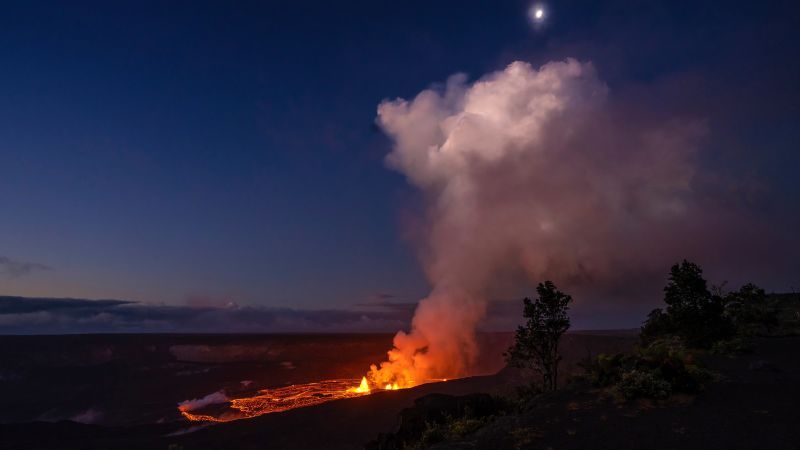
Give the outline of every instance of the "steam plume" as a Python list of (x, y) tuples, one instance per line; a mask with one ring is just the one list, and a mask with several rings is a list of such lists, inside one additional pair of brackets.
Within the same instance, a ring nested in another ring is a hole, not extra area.
[(378, 123), (395, 144), (386, 161), (425, 195), (426, 211), (422, 258), (433, 291), (419, 303), (409, 333), (398, 331), (387, 361), (371, 368), (370, 377), (380, 386), (394, 381), (406, 386), (430, 378), (453, 377), (465, 374), (476, 357), (475, 329), (485, 315), (488, 297), (502, 291), (522, 276), (536, 281), (545, 276), (575, 284), (588, 280), (598, 284), (614, 278), (614, 263), (647, 264), (653, 243), (658, 241), (690, 208), (691, 181), (695, 172), (694, 155), (704, 127), (692, 122), (673, 122), (651, 126), (638, 118), (617, 114), (610, 105), (607, 86), (597, 78), (593, 65), (570, 59), (534, 68), (521, 61), (468, 85), (464, 75), (451, 76), (443, 89), (424, 90), (412, 100), (383, 101), (378, 108)]

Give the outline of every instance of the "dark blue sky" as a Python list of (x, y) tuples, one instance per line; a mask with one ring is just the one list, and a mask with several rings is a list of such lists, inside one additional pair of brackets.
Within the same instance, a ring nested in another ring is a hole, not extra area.
[[(377, 104), (384, 98), (408, 97), (458, 71), (477, 77), (520, 58), (536, 65), (570, 56), (592, 61), (612, 92), (626, 98), (647, 98), (650, 107), (701, 118), (709, 122), (707, 164), (763, 187), (746, 208), (775, 222), (776, 234), (797, 226), (799, 116), (800, 36), (796, 2), (603, 2), (575, 1), (548, 2), (548, 23), (535, 31), (525, 17), (529, 2), (36, 2), (5, 2), (0, 8), (0, 253), (8, 273), (0, 279), (0, 294), (62, 297), (115, 298), (172, 304), (244, 304), (299, 308), (347, 308), (385, 293), (404, 303), (425, 295), (428, 287), (411, 244), (403, 239), (403, 221), (419, 209), (417, 196), (400, 175), (383, 166), (390, 144), (374, 124)], [(799, 282), (786, 267), (765, 265), (763, 284), (782, 291)], [(797, 253), (796, 246), (771, 251)]]

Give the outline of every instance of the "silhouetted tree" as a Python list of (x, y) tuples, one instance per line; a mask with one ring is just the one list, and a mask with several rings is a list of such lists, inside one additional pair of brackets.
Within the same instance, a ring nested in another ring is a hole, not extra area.
[(557, 290), (554, 284), (549, 280), (537, 286), (538, 299), (532, 300), (528, 298), (523, 299), (524, 307), (523, 316), (527, 319), (526, 323), (517, 329), (514, 343), (505, 354), (507, 362), (515, 367), (532, 369), (542, 375), (542, 389), (547, 390), (555, 390), (557, 386), (558, 370), (558, 365), (561, 358), (558, 352), (559, 341), (563, 333), (570, 328), (570, 320), (568, 315), (569, 305), (572, 300), (571, 296)]
[(685, 260), (672, 266), (668, 283), (664, 290), (664, 300), (667, 305), (666, 310), (657, 309), (651, 312), (641, 331), (641, 339), (645, 345), (665, 335), (680, 336), (689, 347), (706, 347), (731, 335), (733, 331), (732, 323), (725, 314), (725, 303), (719, 295), (714, 295), (709, 291), (706, 280), (702, 277), (702, 269), (694, 263)]
[(673, 334), (675, 328), (671, 321), (671, 317), (661, 308), (656, 308), (650, 312), (644, 324), (641, 328), (640, 335), (640, 339), (645, 346), (648, 345), (661, 337)]
[(707, 286), (707, 282), (702, 275), (702, 269), (694, 263), (684, 260), (680, 264), (676, 264), (671, 267), (668, 285), (664, 288), (665, 295), (664, 300), (668, 307), (673, 312), (679, 312), (683, 310), (693, 310), (702, 308), (707, 301), (711, 298), (711, 294)]
[(765, 290), (749, 282), (737, 291), (729, 293), (723, 297), (726, 317), (729, 317), (739, 334), (749, 336), (763, 332), (770, 333), (778, 324), (777, 312), (774, 306), (768, 302)]

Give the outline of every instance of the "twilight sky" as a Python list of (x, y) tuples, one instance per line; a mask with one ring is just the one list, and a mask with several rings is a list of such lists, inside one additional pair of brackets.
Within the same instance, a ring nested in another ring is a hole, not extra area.
[[(576, 0), (548, 2), (545, 26), (533, 28), (525, 14), (530, 2), (208, 2), (5, 2), (0, 8), (0, 295), (108, 299), (139, 302), (168, 316), (164, 323), (198, 323), (194, 329), (208, 329), (204, 322), (181, 318), (220, 307), (225, 321), (211, 315), (208, 323), (233, 323), (250, 313), (227, 314), (233, 301), (272, 317), (290, 311), (291, 320), (264, 330), (315, 329), (394, 329), (408, 317), (408, 304), (428, 295), (429, 286), (413, 232), (424, 207), (418, 190), (384, 161), (394, 144), (376, 121), (378, 105), (385, 99), (409, 98), (459, 72), (470, 82), (522, 60), (535, 68), (570, 57), (590, 64), (614, 101), (614, 123), (623, 130), (632, 119), (666, 123), (677, 117), (703, 127), (692, 184), (701, 205), (716, 205), (686, 240), (670, 241), (670, 248), (702, 264), (711, 280), (753, 281), (777, 292), (800, 287), (798, 260), (800, 137), (800, 8), (796, 2), (657, 2)], [(582, 328), (635, 326), (657, 301), (667, 265), (629, 300), (605, 301), (616, 289), (602, 285), (603, 301), (576, 303), (576, 325)], [(295, 320), (307, 310), (341, 310), (346, 317), (333, 327)], [(112, 331), (116, 325), (92, 310), (129, 307), (129, 303), (78, 304), (66, 306), (98, 318)], [(16, 300), (0, 310), (0, 327), (15, 332)], [(399, 304), (378, 313), (365, 304), (387, 302)], [(375, 318), (370, 326), (346, 325)], [(32, 311), (50, 311), (46, 301)]]

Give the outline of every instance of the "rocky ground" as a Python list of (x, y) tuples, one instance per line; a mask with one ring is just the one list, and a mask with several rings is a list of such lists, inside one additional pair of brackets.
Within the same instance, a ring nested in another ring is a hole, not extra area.
[[(143, 448), (166, 449), (171, 445), (188, 450), (193, 449), (359, 449), (382, 433), (389, 433), (396, 429), (400, 411), (413, 405), (415, 399), (433, 393), (461, 395), (477, 392), (503, 393), (513, 390), (513, 374), (503, 373), (498, 375), (482, 376), (420, 386), (415, 388), (389, 392), (382, 392), (364, 397), (342, 400), (276, 414), (200, 428), (179, 419), (145, 424), (134, 422), (124, 425), (88, 424), (62, 420), (0, 424), (0, 449), (29, 449), (48, 448), (71, 449), (138, 449)], [(564, 337), (565, 373), (578, 370), (577, 362), (587, 356), (601, 352), (613, 352), (629, 349), (634, 341), (633, 333), (606, 333), (570, 333)], [(308, 363), (312, 351), (307, 349), (308, 356), (294, 355), (293, 361), (300, 367)], [(493, 344), (499, 354), (508, 345), (510, 334)], [(124, 383), (115, 383), (116, 388), (97, 392), (120, 396), (119, 390), (125, 390)], [(10, 387), (7, 391), (20, 401), (25, 392), (12, 393)], [(238, 370), (232, 380), (240, 379), (246, 375)], [(208, 392), (205, 381), (198, 393)], [(67, 384), (59, 382), (59, 386), (67, 390)], [(174, 384), (173, 376), (168, 376), (168, 382)], [(99, 403), (102, 399), (96, 396), (92, 400)], [(195, 346), (199, 341), (195, 338), (191, 343)], [(188, 381), (193, 377), (179, 377)], [(136, 392), (125, 392), (128, 397)], [(220, 363), (208, 362), (216, 367)], [(40, 367), (37, 373), (46, 371)], [(33, 403), (43, 401), (36, 398)], [(40, 403), (36, 407), (47, 406)]]
[[(621, 401), (587, 385), (569, 387), (553, 394), (530, 401), (521, 411), (495, 417), (460, 439), (451, 439), (425, 448), (442, 449), (645, 449), (800, 449), (800, 410), (797, 405), (800, 394), (800, 337), (758, 339), (752, 353), (733, 357), (717, 356), (707, 357), (706, 365), (718, 374), (718, 380), (696, 396), (676, 395), (661, 401), (643, 400)], [(423, 432), (426, 413), (445, 410), (447, 404), (454, 404), (465, 399), (431, 397), (419, 399), (417, 405), (403, 413), (407, 420), (393, 437), (414, 434), (418, 436)], [(384, 436), (373, 444), (373, 448), (392, 448), (398, 441), (390, 436)], [(473, 399), (472, 411), (479, 409), (482, 399)]]
[[(698, 395), (677, 395), (661, 401), (643, 400), (621, 401), (587, 385), (572, 384), (553, 394), (531, 400), (509, 413), (496, 414), (464, 433), (461, 438), (433, 444), (430, 448), (447, 449), (517, 448), (522, 449), (717, 449), (800, 449), (800, 411), (795, 403), (800, 397), (800, 337), (758, 339), (752, 353), (734, 357), (709, 356), (705, 362), (719, 378)], [(496, 375), (456, 380), (350, 399), (198, 429), (176, 422), (122, 426), (107, 426), (66, 421), (8, 423), (0, 425), (0, 448), (7, 449), (199, 449), (338, 449), (391, 448), (391, 436), (420, 433), (429, 414), (441, 414), (455, 405), (454, 416), (460, 402), (479, 412), (482, 407), (492, 410), (496, 396), (513, 392), (513, 385), (519, 383), (519, 374), (506, 370)], [(632, 335), (598, 335), (574, 333), (564, 337), (570, 356), (565, 362), (565, 373), (578, 373), (577, 361), (586, 356), (629, 349), (635, 340)]]

